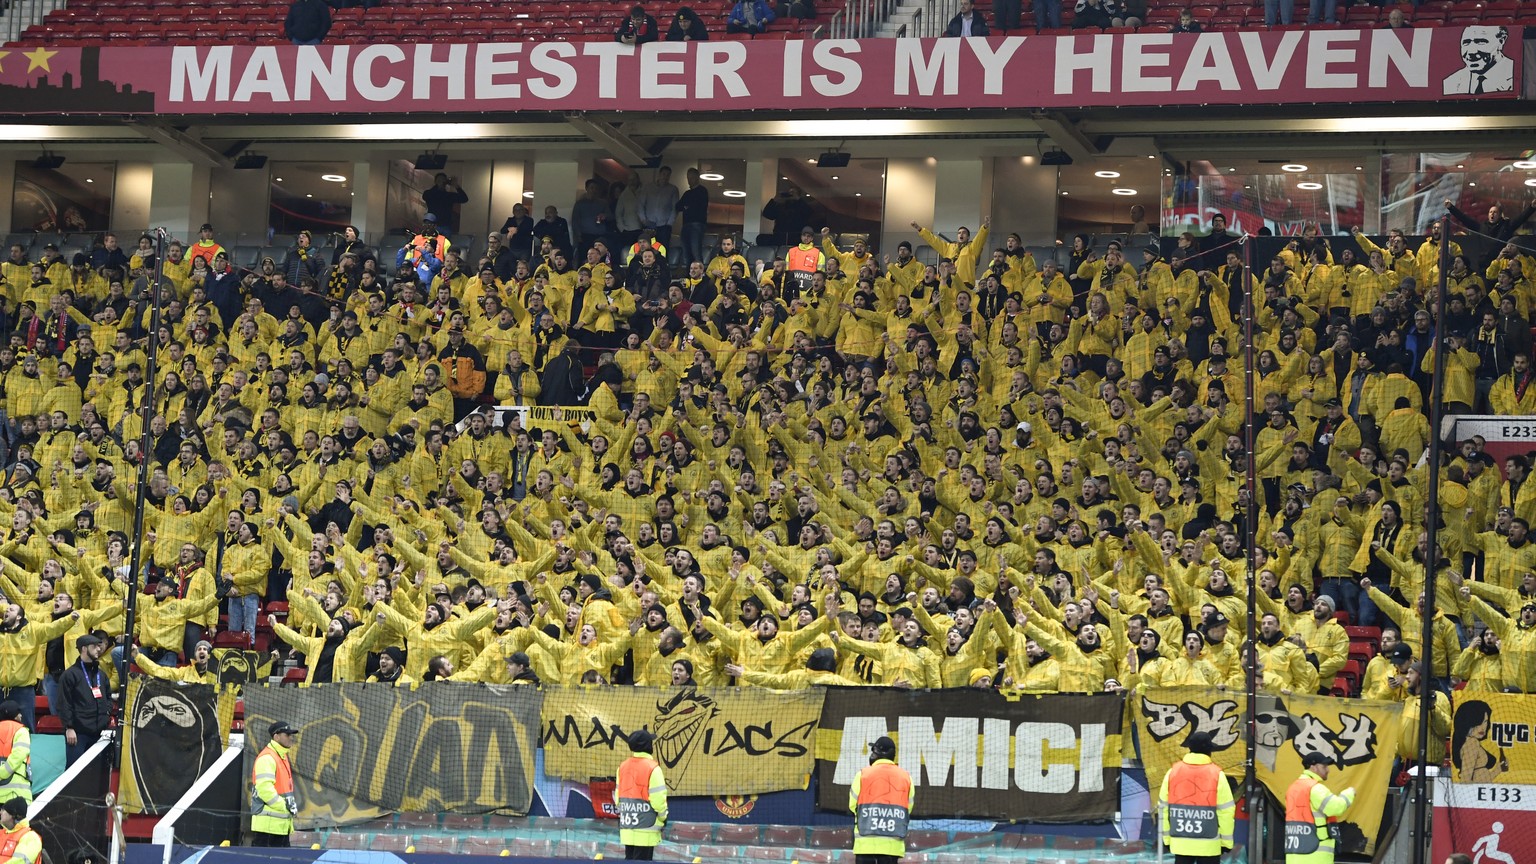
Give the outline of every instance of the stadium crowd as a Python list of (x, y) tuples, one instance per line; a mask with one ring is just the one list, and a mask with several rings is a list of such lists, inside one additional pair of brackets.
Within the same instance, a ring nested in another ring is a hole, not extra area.
[[(1074, 238), (1067, 267), (1029, 254), (1019, 235), (955, 226), (953, 241), (914, 224), (940, 261), (922, 265), (907, 242), (883, 253), (807, 224), (784, 254), (748, 260), (731, 236), (676, 271), (652, 229), (628, 243), (523, 230), (524, 215), (465, 257), (428, 221), (401, 249), (369, 249), (354, 232), (324, 252), (304, 233), (284, 260), (236, 269), (210, 226), (158, 259), (152, 236), (121, 249), (112, 234), (72, 260), (15, 246), (2, 268), (9, 343), (0, 349), (6, 423), (0, 698), (28, 695), (74, 663), (79, 635), (120, 636), (127, 592), (140, 589), (133, 646), (102, 667), (118, 676), (129, 663), (183, 680), (213, 680), (206, 640), (248, 645), (270, 631), (299, 654), (306, 682), (454, 680), (799, 685), (835, 683), (1083, 692), (1190, 684), (1240, 686), (1245, 657), (1257, 660), (1267, 691), (1330, 692), (1351, 658), (1350, 625), (1384, 628), (1357, 689), (1372, 698), (1414, 699), (1421, 682), (1536, 691), (1536, 489), (1523, 456), (1495, 465), (1477, 438), (1448, 445), (1440, 472), (1441, 549), (1425, 549), (1432, 330), (1448, 328), (1443, 398), (1450, 412), (1536, 413), (1528, 327), (1536, 260), (1500, 241), (1478, 260), (1454, 248), (1447, 319), (1436, 323), (1425, 298), (1438, 277), (1437, 243), (1304, 233), (1255, 273), (1256, 496), (1245, 480), (1242, 250), (1219, 215), (1208, 234), (1180, 236), (1174, 254)], [(154, 273), (164, 272), (147, 453), (142, 444)], [(144, 584), (128, 586), (135, 501), (144, 497)], [(1257, 642), (1244, 645), (1248, 579), (1261, 588)], [(1508, 222), (1495, 210), (1459, 243), (1495, 236)], [(1427, 554), (1444, 575), (1434, 598), (1422, 597)], [(1422, 645), (1422, 614), (1433, 615), (1435, 640)]]

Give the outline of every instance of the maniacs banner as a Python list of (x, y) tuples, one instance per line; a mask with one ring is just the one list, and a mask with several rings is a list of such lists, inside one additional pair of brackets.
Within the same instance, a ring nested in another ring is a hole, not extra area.
[(129, 681), (120, 763), (119, 797), (126, 813), (161, 814), (174, 805), (204, 771), (210, 768), (226, 747), (234, 713), (234, 695), (220, 696), (212, 686), (175, 683), (134, 674)]
[(1067, 822), (1109, 818), (1119, 810), (1119, 774), (1123, 700), (1117, 695), (1057, 695), (1009, 700), (994, 691), (927, 691), (860, 687), (828, 689), (816, 745), (818, 764), (818, 807), (846, 813), (851, 782), (868, 763), (869, 744), (885, 734), (897, 740), (898, 762), (912, 777), (917, 790), (913, 815), (920, 817), (996, 818), (1017, 821)]
[[(1536, 695), (1461, 691), (1454, 692), (1451, 749), (1454, 782), (1461, 784), (1518, 784), (1533, 787), (1531, 803), (1536, 806), (1536, 739)], [(1500, 803), (1519, 803), (1506, 797)]]
[(525, 814), (531, 804), (538, 716), (543, 694), (531, 687), (439, 682), (414, 691), (380, 684), (339, 683), (307, 688), (248, 687), (246, 691), (247, 769), (268, 741), (266, 730), (273, 721), (284, 720), (300, 729), (293, 761), (293, 778), (300, 809), (295, 824), (300, 829), (348, 824), (399, 811)]
[[(1399, 703), (1295, 695), (1283, 697), (1260, 696), (1256, 714), (1256, 758), (1258, 778), (1280, 800), (1302, 771), (1301, 757), (1309, 752), (1322, 752), (1333, 760), (1334, 769), (1327, 782), (1331, 789), (1356, 788), (1358, 797), (1339, 828), (1339, 850), (1373, 852), (1398, 744), (1403, 709)], [(1185, 743), (1194, 732), (1208, 732), (1217, 746), (1213, 758), (1233, 780), (1242, 781), (1246, 745), (1243, 738), (1247, 699), (1242, 692), (1214, 691), (1206, 687), (1176, 687), (1151, 690), (1133, 697), (1143, 761), (1154, 801), (1167, 771), (1186, 752)]]
[(631, 687), (601, 689), (556, 687), (547, 689), (542, 718), (545, 772), (550, 776), (581, 781), (614, 776), (620, 763), (630, 753), (624, 737), (643, 727), (655, 735), (655, 753), (673, 795), (741, 795), (806, 788), (812, 768), (814, 736), (822, 707), (822, 691), (815, 689), (785, 692), (756, 689), (641, 688)]
[(1410, 29), (1000, 36), (954, 39), (787, 40), (659, 42), (634, 47), (609, 41), (463, 44), (430, 43), (302, 46), (188, 45), (169, 47), (55, 47), (26, 53), (27, 62), (0, 66), (0, 103), (7, 114), (83, 111), (106, 113), (228, 114), (529, 112), (703, 110), (749, 104), (757, 110), (1041, 108), (1122, 106), (1339, 103), (1509, 99), (1518, 96), (1521, 80), (1521, 31), (1491, 26)]

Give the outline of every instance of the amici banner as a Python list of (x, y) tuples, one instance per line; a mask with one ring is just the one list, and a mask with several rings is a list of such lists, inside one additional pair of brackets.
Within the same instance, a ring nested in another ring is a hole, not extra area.
[(17, 48), (0, 67), (0, 115), (68, 113), (184, 115), (550, 112), (591, 111), (614, 112), (867, 109), (1076, 109), (1101, 107), (1263, 104), (1428, 102), (1517, 98), (1522, 84), (1521, 31), (1496, 25), (1443, 28), (1250, 32), (1021, 35), (943, 39), (786, 40), (663, 42), (634, 46), (609, 41), (365, 44), (306, 46), (209, 45)]

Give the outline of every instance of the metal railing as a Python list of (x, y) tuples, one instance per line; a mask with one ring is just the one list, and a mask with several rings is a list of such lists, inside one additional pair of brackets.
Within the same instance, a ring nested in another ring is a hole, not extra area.
[(8, 44), (18, 41), (30, 26), (41, 23), (49, 12), (65, 8), (65, 0), (13, 0), (9, 8), (0, 18), (0, 42)]
[(834, 13), (822, 33), (826, 38), (845, 39), (868, 38), (878, 34), (880, 26), (890, 20), (902, 3), (898, 0), (845, 0), (843, 7)]

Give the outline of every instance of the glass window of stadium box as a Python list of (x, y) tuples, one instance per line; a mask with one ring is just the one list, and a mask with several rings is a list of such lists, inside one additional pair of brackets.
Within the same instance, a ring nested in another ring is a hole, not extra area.
[(1155, 231), (1159, 197), (1161, 160), (1144, 156), (1126, 156), (1080, 160), (1057, 168), (1057, 226), (1060, 238), (1067, 239), (1077, 233), (1120, 235)]
[(1297, 237), (1314, 224), (1323, 235), (1348, 234), (1352, 226), (1370, 227), (1366, 210), (1371, 182), (1369, 161), (1363, 156), (1320, 158), (1228, 159), (1185, 161), (1162, 166), (1162, 235), (1175, 237), (1187, 231), (1199, 236), (1208, 231), (1212, 217), (1219, 212), (1227, 218), (1229, 232)]
[(116, 173), (116, 162), (75, 162), (58, 157), (45, 157), (34, 160), (22, 160), (15, 163), (11, 225), (14, 232), (30, 231), (61, 235), (108, 230), (110, 222)]
[[(743, 230), (747, 166), (746, 160), (702, 160), (695, 163), (679, 160), (667, 162), (672, 169), (672, 182), (681, 193), (688, 191), (687, 169), (697, 167), (703, 184), (710, 192), (710, 203), (705, 239), (706, 245), (716, 244), (719, 238), (728, 234), (740, 238)], [(613, 159), (599, 159), (594, 164), (593, 175), (609, 184), (609, 200), (616, 200), (632, 176), (638, 175), (643, 183), (649, 181), (654, 175), (650, 169), (632, 169)]]
[(313, 162), (273, 162), (268, 165), (272, 177), (269, 209), (271, 230), (278, 235), (294, 235), (305, 228), (314, 233), (316, 245), (322, 245), (321, 235), (341, 232), (351, 221), (354, 188), (351, 176), (352, 162), (325, 163)]
[[(1490, 206), (1499, 204), (1510, 218), (1518, 217), (1536, 197), (1536, 150), (1502, 152), (1446, 152), (1389, 154), (1383, 156), (1382, 227), (1400, 227), (1410, 234), (1426, 233), (1445, 210), (1445, 201), (1450, 200), (1465, 216), (1478, 221), (1486, 220)], [(1463, 231), (1476, 227), (1457, 223), (1452, 230)], [(1536, 225), (1529, 222), (1520, 231), (1529, 234)]]
[(875, 250), (881, 248), (880, 237), (885, 195), (886, 160), (875, 158), (852, 158), (846, 166), (836, 168), (819, 166), (815, 157), (800, 159), (780, 159), (778, 163), (779, 191), (797, 187), (809, 201), (813, 227), (837, 226), (838, 233), (833, 236), (834, 243), (843, 248), (850, 248), (854, 240), (863, 236)]

